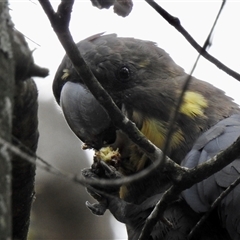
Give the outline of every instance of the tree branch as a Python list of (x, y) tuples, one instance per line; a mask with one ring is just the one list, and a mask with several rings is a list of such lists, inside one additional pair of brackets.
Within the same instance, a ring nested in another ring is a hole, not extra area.
[[(201, 53), (201, 55), (220, 69), (234, 78), (239, 81), (240, 81), (240, 74), (239, 74), (228, 67), (211, 55), (197, 43), (194, 39), (184, 28), (181, 24), (179, 19), (178, 18), (171, 15), (153, 0), (145, 0), (148, 4), (158, 12), (167, 22), (178, 30), (186, 39), (197, 51), (199, 53)], [(223, 1), (223, 3), (221, 6), (222, 9), (226, 1)]]
[[(172, 202), (176, 200), (176, 198), (182, 191), (207, 178), (219, 171), (236, 159), (240, 153), (240, 136), (234, 143), (225, 150), (204, 163), (201, 164), (192, 169), (188, 169), (185, 174), (184, 172), (176, 175), (176, 171), (169, 169), (167, 171), (174, 182), (174, 185), (169, 188), (163, 195), (159, 202), (156, 205), (150, 216), (148, 217), (144, 227), (143, 226), (142, 232), (138, 240), (143, 240), (147, 238), (150, 234), (158, 219), (162, 219), (165, 210)], [(166, 162), (166, 167), (168, 166)]]

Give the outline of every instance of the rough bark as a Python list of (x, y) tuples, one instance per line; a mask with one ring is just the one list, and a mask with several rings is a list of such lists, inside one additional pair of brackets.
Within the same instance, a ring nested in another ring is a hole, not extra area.
[(38, 137), (38, 127), (37, 110), (38, 106), (37, 99), (37, 89), (35, 84), (30, 77), (35, 76), (43, 77), (47, 75), (48, 71), (35, 65), (33, 60), (32, 53), (29, 49), (23, 35), (14, 29), (9, 14), (8, 1), (0, 1), (0, 136), (1, 140), (0, 151), (0, 239), (27, 239), (27, 235), (29, 224), (31, 206), (34, 195), (34, 188), (35, 166), (15, 154), (11, 154), (10, 142), (29, 154), (34, 155), (37, 147)]
[[(12, 133), (13, 137), (12, 141), (14, 145), (19, 147), (22, 151), (26, 151), (30, 153), (31, 156), (36, 151), (38, 139), (38, 123), (37, 112), (38, 108), (37, 97), (37, 88), (32, 78), (25, 81), (20, 81), (15, 84), (15, 89), (13, 119)], [(13, 221), (12, 236), (13, 239), (26, 239), (30, 220), (30, 214), (32, 202), (34, 198), (35, 165), (31, 164), (19, 156), (12, 153), (12, 223)]]
[[(9, 141), (11, 137), (12, 115), (13, 94), (13, 90), (14, 74), (13, 65), (12, 50), (10, 42), (11, 40), (9, 23), (10, 19), (8, 13), (7, 1), (0, 1), (0, 67), (0, 132), (0, 136), (3, 140)], [(11, 233), (11, 161), (10, 163), (11, 158), (10, 154), (7, 150), (4, 145), (0, 145), (0, 239), (10, 239)]]

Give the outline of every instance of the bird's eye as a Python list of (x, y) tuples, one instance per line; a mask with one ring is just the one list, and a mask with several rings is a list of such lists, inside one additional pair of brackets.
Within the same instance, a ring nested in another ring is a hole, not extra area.
[(119, 80), (120, 80), (124, 82), (128, 81), (130, 79), (131, 73), (128, 67), (126, 66), (124, 66), (120, 68), (118, 72), (118, 76)]

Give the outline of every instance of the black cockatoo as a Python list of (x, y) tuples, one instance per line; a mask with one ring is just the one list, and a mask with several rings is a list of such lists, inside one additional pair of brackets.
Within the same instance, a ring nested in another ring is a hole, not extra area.
[[(139, 129), (151, 142), (161, 149), (163, 148), (168, 130), (170, 117), (175, 108), (183, 86), (188, 75), (181, 67), (177, 65), (165, 51), (152, 42), (129, 38), (118, 37), (114, 34), (106, 35), (98, 34), (81, 41), (77, 45), (84, 59), (97, 79), (110, 95), (119, 108)], [(169, 157), (177, 163), (190, 168), (208, 160), (208, 159), (232, 144), (240, 134), (240, 110), (238, 105), (221, 90), (208, 83), (192, 77), (187, 90), (184, 95), (177, 120), (174, 126), (174, 131), (168, 153)], [(109, 115), (93, 96), (84, 84), (82, 79), (75, 70), (69, 58), (65, 56), (57, 71), (53, 84), (53, 92), (56, 100), (62, 109), (67, 122), (75, 134), (90, 147), (98, 150), (103, 147), (111, 146), (114, 150), (118, 149), (120, 156), (117, 169), (121, 176), (131, 175), (149, 166), (151, 162), (139, 148), (129, 140), (127, 136), (114, 126)], [(208, 211), (211, 204), (225, 188), (229, 186), (239, 175), (240, 169), (240, 160), (236, 159), (235, 161), (214, 175), (186, 190), (179, 196), (179, 200), (168, 207), (164, 216), (173, 223), (173, 229), (165, 225), (159, 220), (149, 239), (170, 239), (174, 240), (187, 239), (187, 235), (197, 222), (203, 213)], [(156, 170), (151, 175), (136, 183), (132, 183), (122, 187), (113, 197), (108, 198), (106, 206), (118, 220), (126, 223), (129, 239), (137, 239), (145, 221), (162, 194), (172, 183), (167, 175)], [(236, 187), (221, 203), (206, 221), (201, 232), (193, 239), (240, 239), (240, 211), (238, 207), (240, 195), (240, 187)], [(92, 168), (84, 171), (84, 176), (100, 177), (99, 172)], [(89, 208), (96, 213), (102, 209), (89, 204)]]

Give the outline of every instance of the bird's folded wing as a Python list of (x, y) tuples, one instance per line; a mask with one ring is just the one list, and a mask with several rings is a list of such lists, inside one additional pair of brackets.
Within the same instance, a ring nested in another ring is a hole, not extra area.
[[(197, 140), (192, 149), (185, 158), (182, 163), (183, 166), (191, 168), (205, 162), (231, 145), (240, 135), (240, 115), (232, 115), (232, 116), (221, 121), (206, 132)], [(240, 176), (240, 157), (239, 157), (224, 168), (210, 177), (182, 192), (183, 197), (195, 212), (206, 212), (214, 201), (221, 193), (223, 191)], [(223, 199), (218, 207), (218, 210), (223, 226), (225, 226), (233, 239), (240, 239), (240, 184), (234, 190)]]

